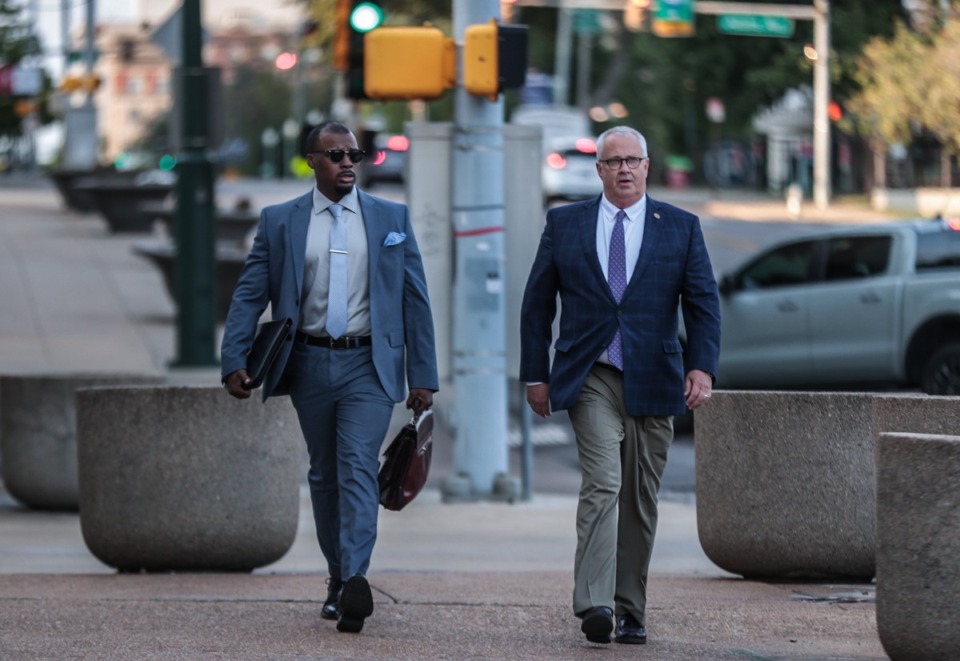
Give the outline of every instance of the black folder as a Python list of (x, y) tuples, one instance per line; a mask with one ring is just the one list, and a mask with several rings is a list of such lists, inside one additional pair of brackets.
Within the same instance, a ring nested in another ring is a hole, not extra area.
[(267, 372), (275, 361), (284, 343), (290, 335), (292, 320), (287, 318), (261, 323), (258, 327), (256, 336), (252, 347), (247, 357), (247, 373), (252, 381), (244, 387), (248, 389), (254, 389), (260, 387)]

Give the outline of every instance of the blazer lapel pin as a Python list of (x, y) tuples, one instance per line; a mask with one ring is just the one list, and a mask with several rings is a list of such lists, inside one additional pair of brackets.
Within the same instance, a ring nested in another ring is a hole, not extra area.
[(655, 219), (660, 219), (660, 214), (657, 212), (656, 211), (653, 215)]
[(388, 247), (402, 243), (406, 238), (406, 234), (402, 232), (390, 232), (386, 237), (383, 244), (384, 247)]

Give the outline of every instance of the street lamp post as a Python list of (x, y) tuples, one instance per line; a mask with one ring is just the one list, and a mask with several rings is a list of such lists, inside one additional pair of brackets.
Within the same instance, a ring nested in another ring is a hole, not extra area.
[(183, 0), (183, 15), (182, 104), (182, 150), (178, 158), (175, 278), (178, 305), (177, 322), (177, 356), (173, 365), (180, 367), (216, 366), (215, 345), (216, 315), (213, 209), (214, 205), (214, 169), (207, 155), (209, 140), (207, 84), (201, 56), (202, 38), (200, 0)]

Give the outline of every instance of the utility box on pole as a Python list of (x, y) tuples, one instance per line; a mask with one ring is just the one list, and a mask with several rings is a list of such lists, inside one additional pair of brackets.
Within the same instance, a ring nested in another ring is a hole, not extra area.
[[(452, 376), (452, 353), (454, 250), (452, 227), (451, 175), (453, 123), (408, 122), (403, 133), (410, 138), (405, 177), (407, 202), (422, 257), (433, 310), (440, 381), (448, 381)], [(520, 309), (527, 276), (537, 250), (545, 219), (540, 168), (531, 166), (540, 162), (542, 140), (540, 127), (506, 124), (504, 128), (505, 262), (507, 377), (511, 381), (519, 377), (520, 331)]]
[(404, 177), (407, 203), (423, 262), (434, 320), (439, 380), (448, 381), (452, 376), (452, 326), (453, 322), (452, 291), (454, 254), (452, 232), (451, 172), (452, 162), (451, 144), (453, 123), (408, 122), (404, 127), (404, 133), (411, 140), (407, 153)]

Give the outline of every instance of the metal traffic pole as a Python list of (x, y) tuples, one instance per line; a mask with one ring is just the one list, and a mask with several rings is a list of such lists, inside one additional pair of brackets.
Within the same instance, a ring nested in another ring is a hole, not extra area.
[(177, 367), (195, 367), (216, 365), (215, 346), (216, 323), (215, 308), (215, 252), (213, 217), (214, 201), (213, 167), (207, 153), (209, 140), (207, 84), (202, 62), (202, 34), (200, 0), (183, 0), (182, 65), (181, 69), (180, 104), (182, 133), (181, 148), (177, 164), (176, 245), (175, 276), (178, 308), (177, 313), (177, 355), (173, 365)]
[[(452, 152), (452, 216), (455, 245), (455, 266), (453, 332), (453, 374), (456, 429), (453, 458), (455, 475), (444, 480), (442, 491), (445, 500), (470, 500), (486, 498), (513, 500), (519, 493), (519, 484), (508, 476), (505, 290), (504, 206), (505, 202), (503, 116), (503, 98), (494, 101), (469, 95), (463, 87), (462, 56), (458, 65), (458, 85), (455, 91), (455, 116)], [(485, 23), (500, 16), (499, 0), (453, 0), (454, 37), (461, 48), (468, 25)]]

